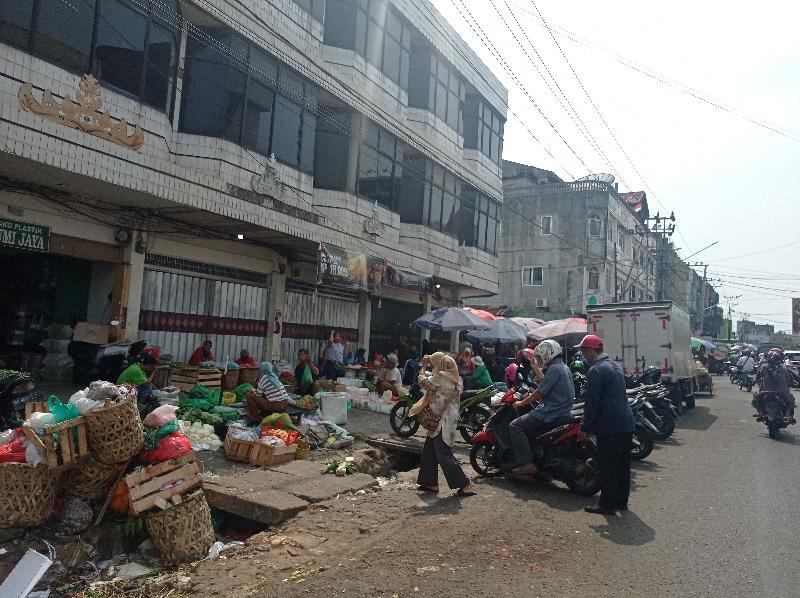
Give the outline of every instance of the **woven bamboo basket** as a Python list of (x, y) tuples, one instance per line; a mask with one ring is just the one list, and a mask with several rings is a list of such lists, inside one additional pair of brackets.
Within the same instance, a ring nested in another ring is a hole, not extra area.
[(240, 373), (240, 369), (230, 369), (225, 373), (223, 374), (222, 379), (221, 386), (222, 390), (231, 390), (235, 388), (239, 383)]
[(259, 368), (247, 367), (239, 369), (239, 378), (238, 383), (243, 384), (247, 383), (253, 385), (253, 386), (257, 385), (259, 378)]
[(209, 549), (216, 539), (212, 525), (209, 505), (202, 491), (197, 491), (178, 504), (163, 511), (158, 511), (148, 515), (146, 519), (146, 527), (154, 545), (163, 558), (175, 562), (189, 562), (206, 557)]
[(62, 475), (59, 494), (61, 496), (79, 498), (90, 502), (104, 500), (107, 496), (123, 464), (107, 466), (91, 461), (84, 465), (67, 471)]
[(109, 465), (126, 462), (141, 450), (144, 438), (142, 421), (137, 408), (135, 392), (132, 392), (128, 397), (110, 405), (87, 413), (85, 415), (89, 446), (95, 460), (100, 464)]
[(59, 476), (43, 464), (36, 466), (24, 463), (2, 463), (0, 469), (0, 528), (36, 526), (40, 525), (47, 521), (53, 509)]

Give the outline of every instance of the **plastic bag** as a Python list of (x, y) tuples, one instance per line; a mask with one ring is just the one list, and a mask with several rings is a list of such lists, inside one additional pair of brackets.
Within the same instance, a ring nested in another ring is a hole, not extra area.
[(41, 453), (38, 447), (32, 442), (26, 438), (24, 441), (25, 449), (25, 462), (33, 465), (37, 465), (44, 462), (44, 457)]
[(55, 418), (55, 422), (59, 423), (79, 417), (80, 413), (76, 405), (62, 403), (59, 398), (54, 395), (50, 395), (47, 402), (49, 411)]
[(116, 399), (120, 393), (119, 387), (111, 382), (105, 381), (93, 381), (84, 392), (86, 397), (92, 400), (98, 401), (102, 401), (105, 399)]
[(80, 391), (70, 398), (69, 403), (76, 406), (81, 415), (103, 407), (104, 405), (104, 401), (93, 400), (86, 397), (84, 391)]
[(253, 384), (245, 383), (241, 384), (234, 388), (233, 392), (235, 393), (237, 402), (242, 403), (246, 401), (246, 392), (254, 388)]
[(20, 439), (16, 439), (11, 441), (11, 442), (0, 447), (0, 463), (6, 463), (13, 462), (22, 463), (26, 462), (26, 447), (24, 442)]
[(177, 421), (173, 419), (173, 420), (157, 428), (153, 427), (146, 428), (144, 434), (144, 445), (145, 449), (150, 450), (157, 448), (161, 440), (167, 436), (176, 432), (180, 431), (180, 427)]
[(143, 419), (144, 426), (154, 427), (158, 428), (170, 422), (174, 422), (176, 418), (175, 414), (178, 408), (176, 406), (168, 405), (162, 405), (154, 410)]
[(146, 450), (141, 452), (139, 456), (140, 463), (159, 463), (172, 460), (190, 452), (192, 448), (190, 439), (184, 434), (179, 432), (175, 432), (161, 439), (157, 447), (153, 450)]
[(198, 400), (211, 401), (211, 393), (209, 389), (203, 385), (197, 384), (189, 391), (188, 395), (188, 399), (193, 400)]
[(52, 413), (34, 412), (29, 415), (26, 422), (38, 436), (42, 436), (44, 432), (44, 427), (53, 425), (58, 423)]
[(9, 429), (0, 433), (0, 446), (6, 445), (11, 442), (19, 436), (16, 429)]
[(110, 493), (110, 506), (113, 512), (123, 514), (128, 512), (129, 508), (129, 490), (126, 482), (123, 478), (113, 486)]
[(307, 389), (312, 387), (314, 382), (311, 367), (305, 366), (301, 382), (300, 388), (304, 388)]

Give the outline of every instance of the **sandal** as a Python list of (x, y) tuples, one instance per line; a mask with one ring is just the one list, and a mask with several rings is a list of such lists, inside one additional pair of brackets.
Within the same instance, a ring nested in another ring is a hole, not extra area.
[(470, 490), (471, 491), (466, 491), (462, 488), (457, 491), (456, 496), (461, 497), (467, 497), (476, 496), (477, 492)]
[(438, 488), (433, 488), (425, 486), (419, 485), (418, 485), (416, 490), (419, 492), (426, 493), (434, 493), (438, 494), (439, 490)]

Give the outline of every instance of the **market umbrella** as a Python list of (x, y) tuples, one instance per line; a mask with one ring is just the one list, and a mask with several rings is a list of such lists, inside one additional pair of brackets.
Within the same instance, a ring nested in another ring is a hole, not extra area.
[(691, 344), (692, 350), (699, 350), (702, 346), (704, 349), (713, 351), (718, 347), (714, 343), (701, 339), (695, 337), (691, 337)]
[(495, 315), (488, 311), (469, 307), (463, 307), (464, 310), (473, 314), (484, 320), (493, 321), (501, 319), (500, 317)]
[(550, 321), (530, 333), (528, 337), (538, 340), (542, 340), (549, 339), (568, 343), (573, 342), (578, 342), (583, 336), (587, 334), (587, 323), (586, 319), (580, 318), (566, 318), (566, 319)]
[(488, 322), (473, 314), (461, 308), (453, 307), (436, 309), (422, 316), (411, 323), (417, 327), (430, 330), (449, 331), (472, 330), (485, 330), (489, 328)]
[(509, 319), (525, 327), (529, 333), (537, 329), (543, 325), (546, 321), (535, 318), (513, 317)]
[(489, 326), (488, 330), (473, 330), (468, 332), (466, 336), (484, 343), (512, 343), (517, 342), (524, 343), (527, 339), (528, 330), (523, 326), (509, 319), (502, 318), (488, 322)]

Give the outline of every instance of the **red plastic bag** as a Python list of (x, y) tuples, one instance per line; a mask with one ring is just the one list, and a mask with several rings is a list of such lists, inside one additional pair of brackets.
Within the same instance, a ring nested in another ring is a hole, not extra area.
[(176, 459), (181, 456), (188, 453), (192, 450), (191, 442), (185, 434), (176, 432), (163, 438), (155, 449), (149, 451), (145, 450), (140, 453), (139, 458), (140, 462), (145, 463), (159, 463)]
[(14, 439), (10, 443), (0, 446), (0, 463), (8, 463), (13, 462), (22, 463), (26, 462), (26, 450), (24, 442), (18, 439)]

